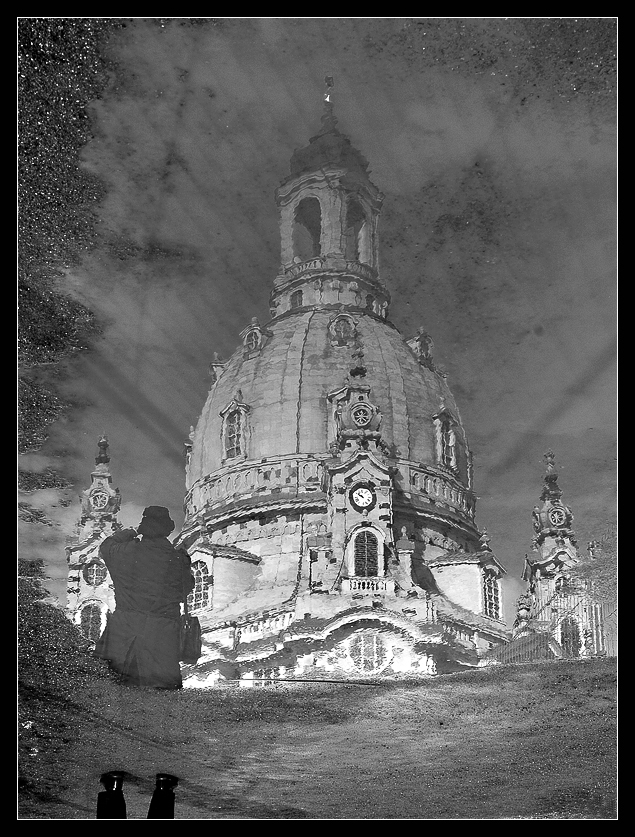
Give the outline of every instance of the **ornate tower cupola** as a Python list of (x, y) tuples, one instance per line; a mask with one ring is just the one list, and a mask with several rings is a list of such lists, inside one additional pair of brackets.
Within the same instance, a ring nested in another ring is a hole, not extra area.
[(367, 161), (351, 144), (350, 140), (338, 130), (332, 102), (333, 80), (327, 76), (321, 129), (310, 140), (308, 146), (295, 151), (291, 159), (291, 174), (282, 183), (275, 194), (280, 213), (281, 245), (281, 267), (271, 295), (271, 315), (275, 317), (298, 308), (329, 305), (365, 309), (385, 318), (390, 298), (378, 275), (378, 217), (384, 197), (369, 179)]
[(103, 433), (98, 442), (99, 453), (95, 459), (95, 467), (91, 474), (91, 486), (81, 493), (82, 510), (80, 524), (79, 539), (82, 540), (96, 531), (101, 531), (115, 519), (120, 508), (121, 500), (119, 489), (112, 487), (112, 476), (109, 469), (110, 457), (108, 453), (108, 439)]
[(534, 546), (544, 552), (549, 550), (556, 545), (567, 542), (575, 546), (576, 542), (572, 528), (573, 515), (570, 509), (562, 503), (562, 491), (558, 484), (558, 474), (555, 464), (555, 455), (550, 449), (544, 456), (546, 467), (543, 489), (540, 496), (542, 507), (536, 506), (533, 511), (533, 523), (536, 534), (534, 541)]
[(534, 558), (526, 557), (523, 575), (524, 580), (529, 581), (543, 577), (553, 577), (578, 562), (577, 543), (572, 527), (573, 515), (569, 507), (562, 502), (562, 491), (559, 486), (554, 453), (550, 449), (544, 456), (546, 467), (543, 489), (540, 496), (543, 506), (535, 505), (532, 514), (533, 524), (535, 535), (532, 542), (533, 551), (539, 554)]

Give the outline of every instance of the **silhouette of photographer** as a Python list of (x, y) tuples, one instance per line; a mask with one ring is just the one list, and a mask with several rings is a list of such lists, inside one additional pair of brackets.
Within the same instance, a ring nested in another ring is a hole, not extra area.
[(95, 655), (109, 661), (111, 668), (120, 674), (126, 684), (144, 688), (177, 689), (183, 686), (179, 664), (180, 650), (180, 606), (194, 586), (189, 557), (184, 550), (177, 550), (166, 537), (176, 528), (166, 507), (150, 506), (144, 510), (141, 522), (137, 529), (125, 529), (105, 539), (99, 550), (114, 583), (116, 608), (109, 616), (106, 627), (95, 648)]

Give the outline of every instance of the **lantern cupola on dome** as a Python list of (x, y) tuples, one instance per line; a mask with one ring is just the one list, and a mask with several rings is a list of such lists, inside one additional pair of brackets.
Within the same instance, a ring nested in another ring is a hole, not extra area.
[(369, 178), (367, 161), (339, 129), (333, 112), (332, 81), (328, 76), (321, 130), (305, 146), (295, 151), (291, 159), (291, 174), (282, 183), (275, 194), (280, 213), (281, 247), (281, 267), (271, 295), (271, 313), (274, 317), (299, 307), (326, 305), (354, 308), (368, 308), (377, 315), (386, 317), (390, 296), (379, 279), (377, 227), (383, 196)]

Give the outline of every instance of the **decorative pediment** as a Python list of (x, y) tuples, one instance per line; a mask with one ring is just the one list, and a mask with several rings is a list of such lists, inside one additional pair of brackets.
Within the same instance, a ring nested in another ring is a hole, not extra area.
[(342, 537), (346, 531), (350, 534), (351, 527), (365, 521), (376, 525), (383, 533), (381, 541), (392, 540), (390, 532), (393, 483), (392, 469), (387, 466), (370, 451), (357, 449), (349, 458), (326, 466), (326, 472), (328, 477), (330, 502), (337, 517), (339, 511), (347, 511), (346, 518), (342, 517), (334, 525), (334, 533), (340, 526)]
[(486, 572), (491, 574), (497, 578), (501, 578), (507, 572), (498, 561), (495, 556), (491, 551), (487, 551), (478, 553), (477, 554), (481, 568)]
[(244, 413), (249, 412), (250, 406), (242, 401), (243, 398), (241, 390), (238, 390), (234, 397), (223, 409), (219, 411), (219, 415), (224, 418), (232, 412), (238, 410)]
[(206, 556), (211, 560), (217, 557), (259, 565), (262, 560), (259, 556), (233, 545), (214, 544), (211, 540), (210, 533), (202, 523), (195, 532), (193, 531), (178, 539), (174, 544), (183, 548), (192, 556)]
[(359, 449), (351, 457), (340, 462), (328, 466), (328, 470), (331, 475), (337, 475), (343, 483), (349, 483), (358, 480), (376, 480), (384, 482), (392, 480), (392, 469), (379, 459), (372, 451)]

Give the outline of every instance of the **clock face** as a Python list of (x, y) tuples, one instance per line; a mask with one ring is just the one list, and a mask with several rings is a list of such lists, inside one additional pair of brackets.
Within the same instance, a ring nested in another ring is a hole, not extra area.
[(549, 513), (549, 518), (552, 525), (556, 526), (560, 526), (564, 524), (566, 519), (566, 515), (562, 509), (552, 509)]
[(104, 508), (108, 505), (109, 500), (109, 496), (106, 492), (102, 491), (95, 491), (90, 498), (91, 504), (95, 510), (100, 510)]
[(365, 486), (360, 486), (352, 490), (351, 495), (351, 499), (354, 505), (360, 508), (368, 508), (374, 504), (375, 496), (372, 490)]

